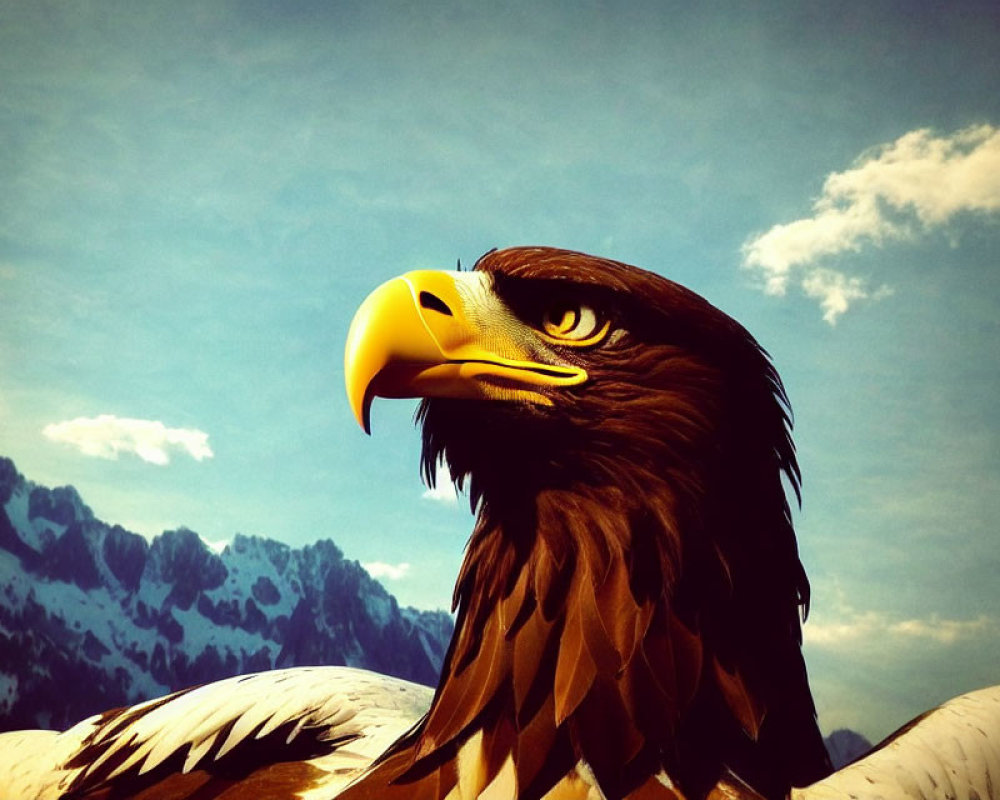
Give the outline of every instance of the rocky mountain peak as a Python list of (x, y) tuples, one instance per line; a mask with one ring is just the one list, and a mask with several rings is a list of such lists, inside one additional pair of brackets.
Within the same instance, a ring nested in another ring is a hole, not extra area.
[(84, 504), (76, 489), (71, 486), (66, 486), (50, 489), (40, 486), (33, 486), (29, 495), (28, 518), (33, 520), (39, 517), (62, 526), (68, 526), (74, 522), (92, 521), (94, 517), (92, 510)]
[(210, 549), (196, 532), (185, 528), (165, 532), (150, 541), (123, 528), (97, 520), (72, 486), (49, 489), (26, 481), (9, 459), (0, 458), (0, 693), (0, 729), (67, 726), (92, 713), (230, 675), (275, 667), (326, 663), (365, 667), (429, 684), (435, 683), (454, 626), (448, 613), (400, 609), (394, 597), (327, 538), (298, 549), (264, 537), (238, 534), (220, 553)]

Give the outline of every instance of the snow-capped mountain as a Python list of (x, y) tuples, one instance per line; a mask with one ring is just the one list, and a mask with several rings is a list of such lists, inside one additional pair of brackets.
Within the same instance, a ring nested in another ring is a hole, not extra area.
[(191, 530), (166, 531), (151, 542), (136, 534), (96, 519), (73, 487), (45, 488), (24, 479), (9, 459), (0, 458), (0, 728), (62, 728), (93, 713), (226, 676), (276, 667), (312, 664), (345, 664), (364, 667), (425, 683), (435, 683), (453, 627), (450, 615), (399, 607), (394, 597), (327, 539), (298, 549), (264, 538), (238, 535), (220, 552), (214, 552)]

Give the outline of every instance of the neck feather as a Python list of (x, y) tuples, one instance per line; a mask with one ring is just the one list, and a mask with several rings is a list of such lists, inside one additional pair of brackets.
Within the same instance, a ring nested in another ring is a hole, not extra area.
[[(454, 475), (470, 471), (478, 480), (479, 516), (455, 590), (456, 628), (430, 713), (349, 796), (441, 800), (456, 786), (486, 787), (498, 779), (513, 781), (519, 799), (540, 798), (582, 761), (592, 771), (607, 798), (677, 796), (659, 779), (647, 796), (652, 777), (662, 774), (687, 797), (703, 798), (731, 767), (757, 786), (774, 774), (765, 795), (784, 795), (789, 774), (779, 763), (786, 738), (781, 730), (765, 747), (759, 746), (765, 713), (797, 737), (815, 723), (799, 647), (798, 607), (806, 588), (780, 480), (781, 459), (738, 454), (724, 463), (698, 441), (644, 439), (664, 451), (633, 458), (589, 448), (587, 461), (576, 461), (566, 449), (559, 461), (516, 463), (511, 451), (530, 452), (498, 436), (494, 446), (466, 451), (457, 443), (447, 453)], [(490, 463), (463, 464), (485, 452), (496, 460)], [(753, 447), (742, 454), (773, 451)]]
[(675, 769), (679, 758), (672, 745), (700, 682), (704, 658), (701, 640), (674, 609), (673, 586), (680, 567), (679, 502), (661, 481), (639, 493), (616, 486), (543, 490), (519, 503), (505, 497), (502, 518), (485, 503), (456, 587), (457, 624), (439, 688), (428, 716), (387, 761), (397, 780), (409, 785), (461, 781), (462, 763), (459, 754), (474, 737), (483, 787), (505, 770), (514, 772), (519, 798), (540, 797), (583, 761), (590, 767), (608, 797), (623, 797), (666, 766)]

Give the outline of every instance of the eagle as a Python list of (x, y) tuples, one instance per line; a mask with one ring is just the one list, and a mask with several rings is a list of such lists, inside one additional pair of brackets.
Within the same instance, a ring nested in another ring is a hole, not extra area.
[(539, 798), (584, 764), (607, 797), (705, 796), (728, 770), (769, 799), (821, 778), (830, 770), (801, 654), (801, 619), (809, 602), (809, 586), (798, 552), (783, 480), (797, 493), (800, 479), (790, 432), (790, 409), (781, 381), (766, 353), (745, 329), (692, 291), (652, 273), (600, 258), (549, 248), (520, 248), (488, 253), (470, 273), (413, 272), (380, 288), (360, 308), (349, 336), (346, 369), (350, 400), (366, 428), (373, 396), (422, 396), (423, 473), (432, 486), (443, 464), (451, 480), (466, 487), (479, 515), (455, 589), (456, 630), (429, 716), (348, 797), (440, 797), (442, 783), (459, 781), (463, 760), (476, 763), (484, 787), (507, 769), (523, 798)]
[[(817, 725), (801, 644), (810, 587), (798, 553), (789, 499), (799, 500), (801, 479), (791, 435), (792, 415), (785, 389), (767, 353), (742, 326), (693, 292), (650, 271), (576, 252), (539, 246), (490, 251), (468, 272), (413, 271), (380, 286), (360, 306), (346, 339), (345, 376), (350, 408), (367, 432), (374, 398), (421, 397), (422, 475), (432, 487), (442, 477), (466, 491), (477, 518), (454, 590), (455, 630), (436, 690), (345, 668), (301, 668), (233, 678), (92, 718), (63, 734), (32, 732), (0, 736), (23, 796), (90, 798), (338, 797), (344, 800), (626, 800), (765, 800), (873, 797), (937, 768), (963, 796), (993, 797), (1000, 782), (1000, 687), (961, 699), (915, 723), (859, 764), (834, 775)], [(958, 744), (960, 767), (947, 752), (927, 759), (925, 740), (936, 735)]]

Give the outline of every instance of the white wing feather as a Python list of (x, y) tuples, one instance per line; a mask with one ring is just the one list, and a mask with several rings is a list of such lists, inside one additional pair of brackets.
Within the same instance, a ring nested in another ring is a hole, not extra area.
[(792, 790), (792, 800), (1000, 800), (1000, 685), (959, 696), (920, 718), (878, 746), (868, 755), (809, 787)]
[[(183, 770), (187, 773), (204, 763), (223, 734), (226, 738), (212, 757), (219, 760), (242, 742), (263, 737), (289, 723), (296, 734), (309, 728), (319, 741), (345, 742), (328, 754), (310, 763), (337, 774), (333, 783), (344, 784), (425, 714), (434, 692), (428, 687), (348, 667), (304, 667), (264, 672), (222, 680), (162, 699), (142, 703), (107, 719), (94, 717), (63, 732), (28, 731), (0, 734), (0, 774), (6, 800), (58, 798), (69, 784), (95, 774), (104, 763), (117, 764), (106, 776), (111, 779), (132, 770), (145, 774), (176, 754), (184, 754)], [(86, 767), (71, 768), (66, 765), (84, 748), (97, 746), (104, 751)]]

